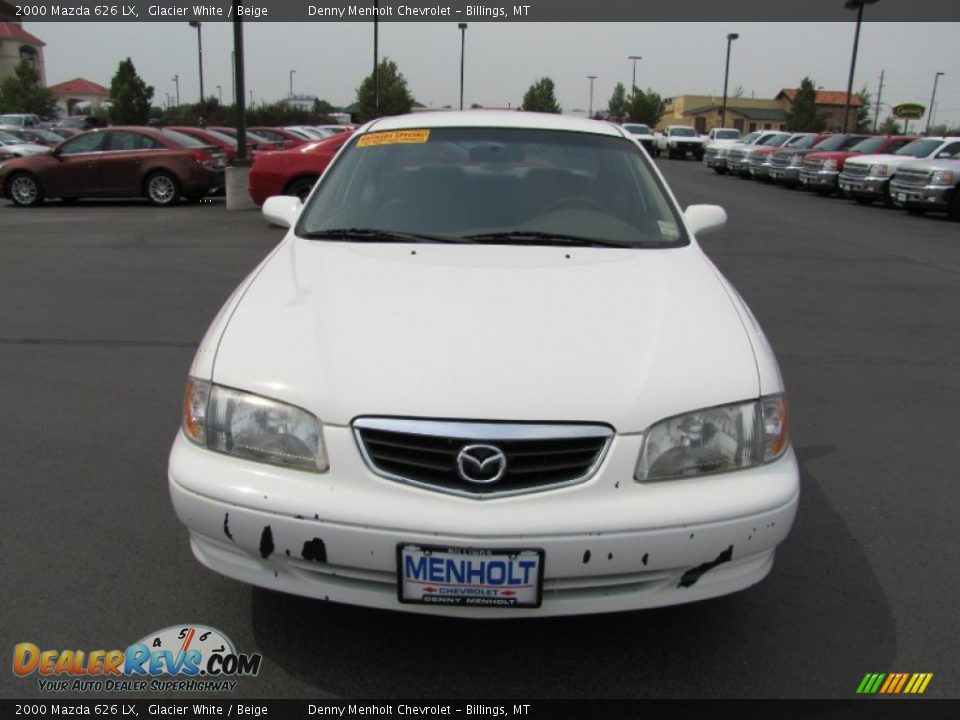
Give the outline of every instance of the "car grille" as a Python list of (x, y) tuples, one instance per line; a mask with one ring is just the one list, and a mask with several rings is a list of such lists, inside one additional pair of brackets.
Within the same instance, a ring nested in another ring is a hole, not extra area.
[(820, 170), (823, 166), (824, 161), (817, 159), (806, 159), (803, 163), (803, 169), (810, 171), (816, 171)]
[(917, 170), (905, 169), (896, 171), (896, 180), (901, 183), (911, 185), (923, 186), (929, 183), (931, 179), (931, 172), (927, 170)]
[[(480, 498), (532, 492), (585, 481), (594, 473), (602, 460), (613, 436), (612, 427), (598, 424), (542, 424), (440, 421), (387, 418), (360, 418), (353, 423), (354, 433), (365, 461), (374, 472), (389, 479), (427, 487), (443, 492)], [(470, 452), (481, 461), (490, 454), (489, 448), (501, 451), (506, 462), (501, 478), (488, 481), (501, 463), (495, 460), (491, 466), (482, 470), (476, 463), (458, 459), (464, 449), (481, 445)], [(461, 474), (461, 468), (472, 478), (473, 483)]]
[(860, 178), (865, 177), (869, 174), (870, 166), (862, 164), (854, 164), (848, 162), (844, 164), (844, 175), (851, 178)]
[(715, 158), (718, 155), (719, 149), (714, 147), (709, 147), (704, 152), (705, 157), (709, 159)]
[(748, 150), (744, 149), (735, 149), (728, 152), (728, 159), (732, 161), (741, 162), (747, 156)]
[(792, 155), (788, 153), (776, 153), (773, 157), (771, 164), (775, 167), (780, 168), (784, 168), (789, 167)]

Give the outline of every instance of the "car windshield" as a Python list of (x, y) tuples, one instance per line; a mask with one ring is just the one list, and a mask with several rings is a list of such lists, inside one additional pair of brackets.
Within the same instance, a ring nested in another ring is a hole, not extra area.
[(848, 139), (848, 136), (842, 135), (833, 135), (816, 144), (812, 149), (818, 151), (831, 151), (840, 149)]
[(743, 144), (753, 144), (757, 139), (761, 137), (761, 132), (752, 132), (739, 141)]
[(781, 147), (790, 139), (791, 135), (788, 133), (780, 133), (770, 137), (762, 142), (761, 145), (769, 147)]
[(693, 128), (674, 128), (669, 131), (669, 134), (673, 136), (688, 137), (697, 137), (697, 134)]
[(800, 135), (789, 138), (783, 147), (800, 148), (806, 147), (805, 142), (808, 143), (814, 139), (814, 136), (804, 135)]
[(25, 124), (23, 116), (15, 115), (0, 115), (0, 125), (21, 126)]
[(943, 140), (926, 138), (915, 140), (894, 153), (895, 155), (923, 158), (927, 157), (943, 144)]
[(641, 124), (633, 124), (629, 125), (624, 125), (624, 128), (629, 132), (636, 135), (647, 135), (652, 133), (650, 129), (647, 125)]
[(817, 136), (813, 135), (809, 135), (807, 136), (803, 136), (796, 140), (795, 142), (788, 145), (791, 149), (807, 149), (812, 147), (816, 140)]
[(12, 134), (6, 132), (0, 131), (0, 143), (13, 145), (18, 144), (22, 144), (25, 142), (18, 137)]
[(865, 154), (873, 154), (879, 152), (882, 147), (889, 141), (884, 137), (873, 137), (862, 140), (850, 148), (850, 151)]
[(53, 132), (43, 129), (33, 129), (32, 132), (38, 137), (47, 142), (61, 142), (64, 138)]
[(443, 128), (367, 133), (355, 139), (323, 177), (320, 186), (304, 210), (295, 232), (302, 237), (322, 240), (368, 242), (446, 242), (525, 245), (569, 245), (631, 247), (669, 247), (688, 244), (679, 218), (643, 151), (625, 138), (582, 132), (508, 128)]
[(214, 130), (208, 130), (207, 132), (212, 136), (217, 139), (227, 144), (231, 147), (236, 148), (237, 146), (237, 140), (233, 137), (221, 132)]
[(179, 145), (187, 147), (203, 147), (207, 144), (189, 135), (165, 128), (158, 130), (162, 135)]
[(736, 130), (718, 130), (715, 134), (715, 139), (740, 139), (740, 132)]

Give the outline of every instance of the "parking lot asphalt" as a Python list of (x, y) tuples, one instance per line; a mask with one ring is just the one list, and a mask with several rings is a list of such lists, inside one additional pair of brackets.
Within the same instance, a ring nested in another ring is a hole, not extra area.
[(220, 201), (160, 210), (138, 202), (86, 202), (20, 210), (0, 201), (0, 438), (2, 585), (0, 599), (0, 697), (41, 697), (36, 678), (18, 679), (10, 671), (14, 643), (31, 642), (43, 648), (121, 649), (159, 628), (196, 622), (223, 630), (241, 651), (265, 655), (260, 676), (241, 680), (234, 697), (852, 697), (866, 672), (933, 672), (926, 696), (958, 697), (960, 686), (953, 668), (960, 640), (957, 520), (960, 456), (956, 417), (960, 399), (960, 224), (715, 175), (694, 161), (658, 161), (680, 202), (722, 204), (730, 214), (726, 233), (703, 241), (703, 247), (747, 299), (778, 353), (792, 409), (792, 437), (802, 464), (803, 484), (799, 517), (768, 578), (746, 592), (686, 606), (616, 615), (530, 621), (464, 622), (338, 606), (253, 588), (209, 572), (194, 560), (166, 493), (166, 457), (178, 425), (183, 383), (197, 343), (224, 299), (283, 235), (252, 212), (227, 212)]

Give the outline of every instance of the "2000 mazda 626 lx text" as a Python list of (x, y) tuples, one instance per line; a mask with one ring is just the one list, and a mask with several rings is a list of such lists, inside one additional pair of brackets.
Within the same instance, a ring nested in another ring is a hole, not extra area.
[(549, 115), (473, 111), (383, 118), (361, 128), (332, 162), (305, 203), (290, 197), (269, 198), (262, 209), (270, 221), (291, 230), (230, 297), (208, 331), (189, 371), (182, 421), (169, 461), (169, 488), (177, 515), (189, 530), (193, 554), (206, 566), (229, 577), (279, 591), (369, 607), (480, 618), (600, 613), (683, 603), (738, 591), (764, 578), (794, 520), (800, 476), (788, 436), (783, 382), (770, 346), (746, 304), (702, 252), (695, 238), (726, 223), (723, 209), (699, 204), (682, 212), (649, 157), (629, 134), (612, 124)]

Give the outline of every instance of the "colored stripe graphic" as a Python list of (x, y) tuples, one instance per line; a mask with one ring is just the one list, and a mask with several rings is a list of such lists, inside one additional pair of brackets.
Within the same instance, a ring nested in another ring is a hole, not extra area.
[(866, 673), (855, 691), (859, 694), (923, 694), (933, 677), (933, 673)]

